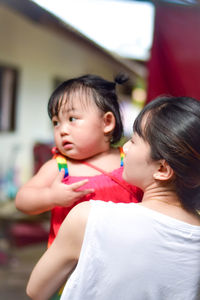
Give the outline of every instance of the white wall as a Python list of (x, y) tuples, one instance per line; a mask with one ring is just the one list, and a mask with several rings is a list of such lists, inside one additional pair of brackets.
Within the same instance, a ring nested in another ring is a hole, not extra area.
[[(15, 67), (19, 70), (19, 80), (17, 96), (17, 127), (15, 132), (11, 133), (0, 133), (0, 176), (6, 172), (8, 165), (17, 166), (19, 173), (19, 180), (24, 182), (31, 176), (33, 164), (32, 158), (32, 147), (36, 141), (48, 141), (52, 140), (52, 132), (47, 113), (47, 102), (53, 87), (53, 80), (57, 77), (66, 79), (75, 76), (86, 73), (96, 73), (108, 79), (112, 79), (113, 69), (111, 65), (98, 56), (88, 51), (78, 44), (59, 35), (56, 36), (55, 33), (32, 22), (28, 19), (5, 7), (0, 4), (0, 64), (6, 64)], [(16, 163), (12, 154), (16, 147), (20, 147), (16, 157)]]

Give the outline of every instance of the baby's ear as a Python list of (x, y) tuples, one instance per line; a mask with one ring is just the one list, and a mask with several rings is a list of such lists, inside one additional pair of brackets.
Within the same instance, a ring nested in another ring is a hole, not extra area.
[(114, 130), (115, 126), (116, 123), (115, 118), (112, 112), (106, 112), (103, 117), (103, 127), (104, 127), (103, 129), (105, 134), (108, 134)]
[(157, 171), (153, 174), (154, 179), (163, 181), (167, 181), (171, 179), (172, 179), (173, 175), (174, 175), (174, 171), (173, 170), (165, 160), (161, 160), (158, 167)]

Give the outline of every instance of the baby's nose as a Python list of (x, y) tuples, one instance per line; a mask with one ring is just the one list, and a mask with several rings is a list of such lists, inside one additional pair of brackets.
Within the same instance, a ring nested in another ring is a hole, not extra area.
[(69, 130), (67, 124), (62, 124), (61, 128), (60, 129), (60, 133), (62, 136), (65, 135), (69, 134)]

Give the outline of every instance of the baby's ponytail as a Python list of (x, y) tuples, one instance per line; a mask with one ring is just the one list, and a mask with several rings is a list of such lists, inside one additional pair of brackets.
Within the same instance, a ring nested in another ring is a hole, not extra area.
[(116, 75), (114, 79), (115, 84), (123, 84), (129, 80), (129, 78), (127, 74), (123, 73), (120, 73)]

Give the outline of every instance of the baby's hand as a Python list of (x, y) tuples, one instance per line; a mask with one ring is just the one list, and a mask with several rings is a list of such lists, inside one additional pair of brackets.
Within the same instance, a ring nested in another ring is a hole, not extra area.
[(55, 206), (59, 206), (66, 207), (73, 205), (74, 203), (75, 202), (84, 196), (95, 191), (93, 190), (95, 189), (76, 190), (88, 182), (88, 179), (83, 180), (69, 185), (62, 183), (63, 178), (65, 173), (64, 169), (62, 169), (57, 176), (53, 182), (50, 188), (51, 190), (51, 199)]

